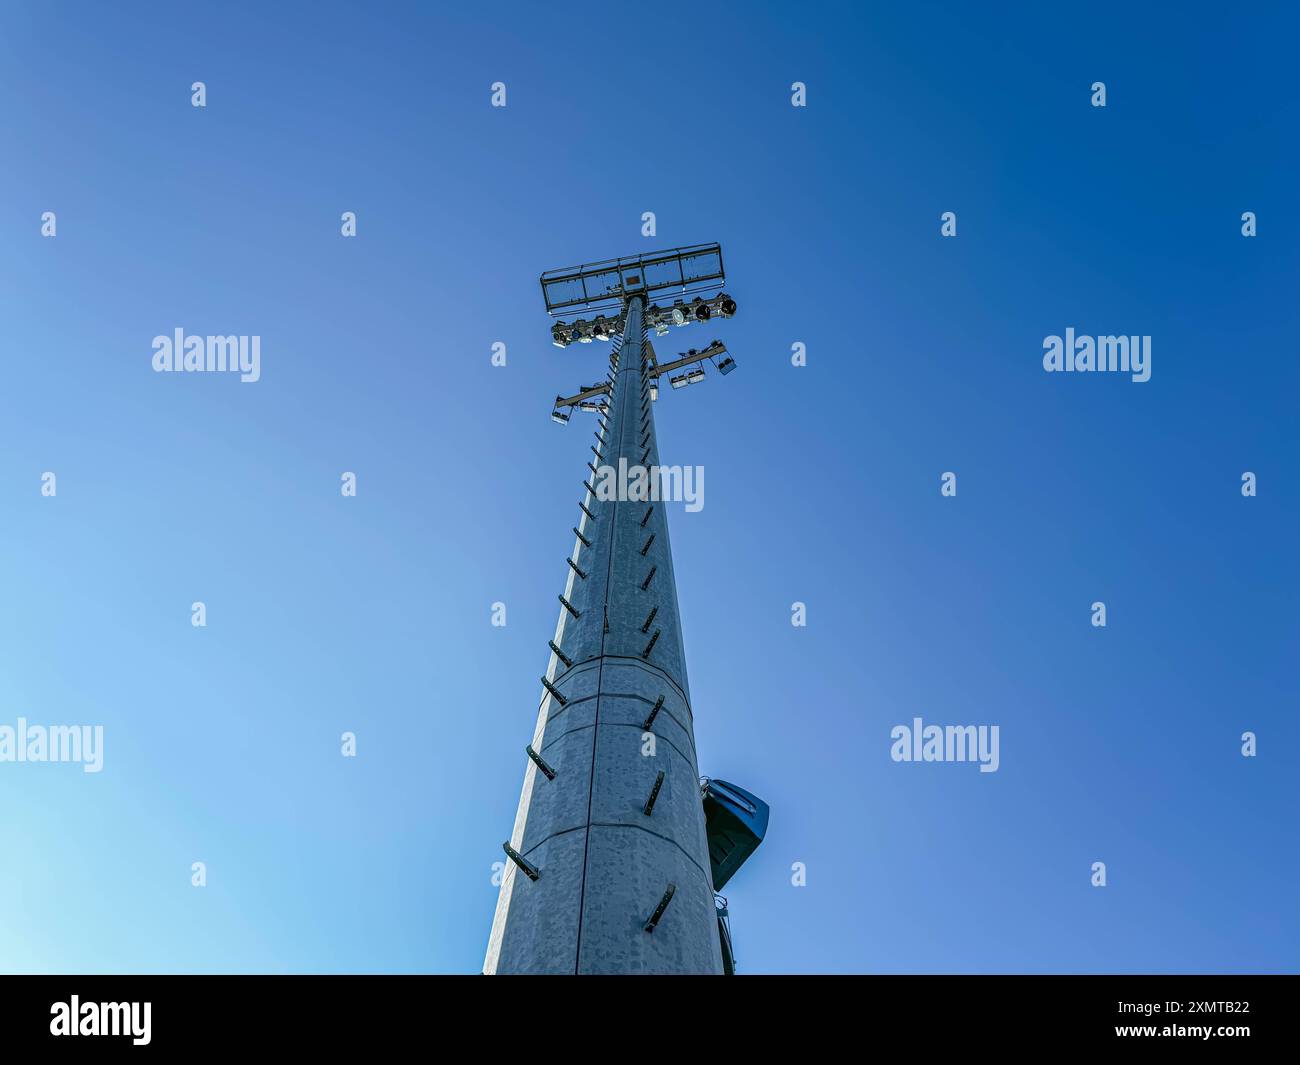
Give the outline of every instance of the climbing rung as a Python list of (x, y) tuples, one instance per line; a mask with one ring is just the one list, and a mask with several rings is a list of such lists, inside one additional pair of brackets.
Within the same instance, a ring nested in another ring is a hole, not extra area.
[(665, 772), (661, 769), (658, 773), (649, 795), (643, 808), (643, 812), (646, 816), (650, 816), (656, 801), (665, 777)]
[(640, 586), (642, 590), (646, 590), (654, 577), (657, 570), (657, 566), (652, 566), (650, 570)]
[(661, 633), (661, 629), (656, 629), (648, 644), (641, 654), (642, 659), (648, 658), (656, 643)]
[(655, 539), (655, 534), (652, 532), (639, 552), (642, 556), (646, 555), (650, 547), (653, 543)]
[(649, 631), (649, 627), (657, 614), (658, 606), (654, 606), (651, 610), (641, 628), (642, 633), (646, 633)]
[(566, 610), (576, 619), (580, 618), (581, 614), (562, 594), (558, 596), (559, 600)]
[(649, 731), (657, 715), (664, 704), (665, 697), (661, 694), (649, 713), (643, 724), (642, 732), (647, 732)]
[(569, 658), (552, 639), (547, 644), (553, 652), (567, 668), (572, 668), (574, 664), (573, 660)]
[(572, 530), (577, 537), (586, 547), (591, 548), (593, 545), (592, 541), (588, 540), (575, 526)]
[(676, 887), (675, 883), (669, 883), (662, 898), (644, 927), (644, 931), (652, 934), (675, 893)]
[(526, 746), (526, 752), (530, 758), (548, 780), (554, 780), (556, 775), (555, 770), (529, 745)]
[(584, 502), (580, 501), (579, 505), (582, 510), (588, 517), (594, 521), (597, 520), (596, 515), (587, 508)]
[(538, 881), (541, 872), (510, 846), (507, 840), (503, 845), (503, 849), (506, 854), (523, 873), (532, 881)]
[(587, 574), (582, 570), (570, 559), (565, 559), (571, 569), (577, 574), (579, 578), (583, 580), (587, 579)]
[(646, 525), (653, 511), (653, 505), (648, 507), (648, 508), (640, 523), (643, 528)]
[(567, 698), (546, 678), (542, 676), (541, 681), (545, 688), (551, 695), (562, 707), (567, 704)]

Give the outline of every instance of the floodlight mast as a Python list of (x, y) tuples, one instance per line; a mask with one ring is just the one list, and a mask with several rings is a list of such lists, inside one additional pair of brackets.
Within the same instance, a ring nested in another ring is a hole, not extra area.
[[(665, 503), (621, 489), (633, 482), (617, 471), (659, 466), (652, 400), (660, 372), (726, 353), (720, 343), (660, 367), (645, 336), (656, 315), (670, 313), (648, 303), (658, 290), (699, 291), (701, 285), (722, 287), (721, 250), (715, 244), (542, 275), (548, 310), (554, 310), (547, 278), (553, 275), (589, 300), (561, 300), (564, 314), (617, 298), (621, 332), (615, 339), (607, 382), (557, 399), (555, 411), (580, 409), (594, 396), (602, 400), (594, 463), (588, 463), (565, 588), (531, 742), (526, 747), (525, 781), (510, 841), (484, 967), (484, 973), (579, 974), (657, 973), (720, 974), (724, 971)], [(656, 286), (655, 264), (679, 268), (678, 281)], [(715, 258), (694, 272), (712, 275), (699, 280), (685, 268), (700, 251)], [(619, 279), (600, 288), (613, 263)]]

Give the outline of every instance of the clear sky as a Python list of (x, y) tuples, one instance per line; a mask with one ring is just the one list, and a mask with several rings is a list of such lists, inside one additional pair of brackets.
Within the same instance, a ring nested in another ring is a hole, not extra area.
[[(551, 397), (601, 376), (605, 347), (552, 348), (536, 277), (546, 268), (709, 240), (723, 243), (737, 318), (664, 337), (661, 354), (723, 338), (739, 369), (658, 401), (661, 461), (705, 467), (705, 507), (670, 517), (702, 772), (736, 782), (772, 803), (769, 837), (727, 889), (742, 972), (1296, 971), (1300, 957), (1296, 662), (1299, 511), (1295, 15), (1243, 4), (1191, 20), (1124, 4), (967, 9), (968, 5), (533, 5), (6, 4), (0, 8), (0, 723), (102, 724), (105, 767), (0, 763), (0, 969), (30, 971), (478, 972), (496, 900), (491, 871), (513, 823), (591, 438), (587, 422), (551, 423)], [(919, 715), (926, 723), (999, 725), (1000, 769), (890, 761), (890, 729)], [(152, 338), (175, 331), (261, 336), (261, 379), (152, 372)], [(1065, 332), (1151, 336), (1152, 379), (1043, 372), (1043, 338)], [(356, 211), (358, 236), (340, 236), (341, 212)], [(957, 237), (940, 237), (942, 212), (957, 213)]]

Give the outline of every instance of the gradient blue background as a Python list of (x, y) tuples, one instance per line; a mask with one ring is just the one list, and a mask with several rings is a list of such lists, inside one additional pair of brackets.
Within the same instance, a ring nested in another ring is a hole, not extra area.
[[(768, 840), (728, 889), (742, 972), (1296, 971), (1300, 953), (1297, 749), (1297, 265), (1295, 19), (1270, 6), (1191, 16), (1088, 3), (1075, 8), (760, 4), (671, 8), (501, 4), (470, 11), (355, 3), (327, 5), (5, 4), (0, 11), (0, 721), (105, 725), (105, 769), (0, 764), (0, 969), (24, 971), (479, 971), (496, 897), (490, 871), (514, 818), (591, 432), (549, 422), (551, 397), (600, 376), (605, 347), (552, 348), (536, 278), (545, 267), (719, 239), (740, 316), (666, 337), (661, 353), (724, 339), (740, 368), (658, 402), (662, 461), (705, 466), (705, 510), (670, 516), (702, 771), (752, 788), (774, 806)], [(1069, 328), (1153, 336), (1153, 380), (1043, 373), (1042, 338)], [(175, 330), (262, 336), (262, 381), (151, 372), (151, 338)], [(913, 719), (1001, 726), (1001, 769), (891, 763), (889, 729)], [(342, 211), (358, 212), (359, 237), (338, 235)], [(1259, 498), (1240, 496), (1241, 471), (1258, 473)], [(342, 731), (358, 733), (359, 757), (339, 756)], [(343, 470), (358, 473), (358, 498), (339, 496)], [(1089, 106), (1092, 81), (1107, 82), (1109, 107)], [(958, 498), (940, 498), (939, 476), (958, 473)], [(209, 887), (190, 887), (192, 861), (207, 862)], [(208, 108), (190, 107), (192, 81), (207, 82)], [(488, 106), (495, 80), (508, 83), (508, 108)], [(38, 235), (45, 210), (58, 212), (57, 239)], [(946, 210), (958, 212), (958, 239), (938, 235)], [(789, 106), (793, 81), (808, 83), (808, 107)], [(1258, 212), (1259, 237), (1239, 235), (1245, 210)], [(1108, 863), (1109, 887), (1089, 886), (1095, 860)], [(207, 603), (208, 628), (190, 626), (192, 601)], [(1259, 734), (1258, 758), (1239, 754), (1246, 729)], [(657, 212), (658, 236), (640, 236), (641, 212)], [(1107, 629), (1089, 624), (1096, 599), (1109, 605)], [(45, 470), (58, 474), (58, 498), (39, 495)], [(807, 603), (808, 628), (790, 626), (793, 601)], [(488, 624), (496, 600), (508, 604), (507, 628)]]

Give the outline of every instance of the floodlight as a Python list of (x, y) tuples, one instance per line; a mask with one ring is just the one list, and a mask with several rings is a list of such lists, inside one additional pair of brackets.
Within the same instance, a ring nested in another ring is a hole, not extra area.
[(554, 345), (562, 348), (568, 345), (570, 341), (569, 335), (568, 326), (561, 322), (557, 322), (552, 328), (551, 333)]
[(700, 321), (705, 321), (709, 319), (711, 315), (711, 309), (709, 304), (697, 297), (692, 306), (693, 313), (695, 318)]
[(559, 424), (566, 424), (570, 418), (570, 413), (560, 408), (557, 408), (552, 411), (551, 416), (552, 420)]
[(651, 384), (649, 387), (649, 396), (651, 401), (657, 401), (658, 395), (658, 388), (657, 384)]
[(735, 315), (737, 308), (736, 302), (724, 293), (717, 298), (720, 312), (724, 317), (730, 317)]
[(621, 333), (621, 326), (618, 316), (600, 316), (593, 321), (592, 327), (595, 338), (601, 340), (611, 340)]
[(735, 368), (736, 364), (734, 358), (727, 356), (716, 364), (719, 372), (724, 375), (728, 374)]
[(686, 375), (688, 383), (692, 384), (697, 383), (703, 380), (705, 376), (705, 372), (702, 368), (698, 368), (691, 371)]
[(670, 384), (673, 389), (677, 389), (686, 386), (689, 382), (686, 374), (681, 374), (670, 377)]
[(674, 305), (671, 312), (673, 323), (678, 326), (682, 326), (686, 324), (690, 321), (687, 310), (684, 304), (679, 302)]

